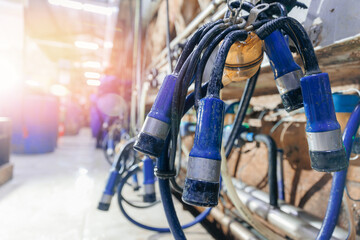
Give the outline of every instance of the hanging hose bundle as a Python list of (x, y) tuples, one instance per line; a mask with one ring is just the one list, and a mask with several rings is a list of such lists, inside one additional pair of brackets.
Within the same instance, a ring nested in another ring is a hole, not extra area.
[[(173, 95), (172, 100), (171, 129), (173, 129), (166, 139), (166, 137), (168, 130), (163, 131), (158, 134), (161, 137), (162, 141), (154, 140), (152, 144), (157, 142), (162, 147), (168, 148), (170, 140), (169, 136), (172, 136), (172, 143), (173, 145), (170, 162), (168, 158), (167, 151), (163, 150), (162, 156), (158, 159), (157, 169), (157, 173), (159, 180), (159, 184), (165, 212), (171, 229), (173, 234), (176, 239), (186, 239), (180, 227), (172, 201), (169, 185), (169, 180), (174, 176), (173, 169), (173, 160), (175, 155), (177, 132), (178, 134), (179, 119), (187, 109), (191, 107), (190, 101), (194, 101), (193, 95), (188, 96), (186, 103), (184, 100), (193, 75), (201, 53), (203, 49), (209, 45), (212, 38), (231, 25), (232, 24), (219, 24), (220, 26), (216, 27), (218, 23), (213, 25), (211, 31), (209, 26), (209, 33), (202, 33), (203, 37), (194, 53), (189, 53), (182, 55), (176, 68), (177, 70), (181, 67), (178, 77), (171, 79), (172, 84), (167, 86), (167, 88), (174, 89), (173, 94), (169, 94), (166, 96)], [(139, 135), (139, 139), (135, 147), (136, 149), (152, 155), (159, 156), (160, 148), (154, 149), (156, 151), (147, 151), (151, 149), (144, 144), (141, 144), (141, 139), (143, 134), (148, 132), (152, 129), (146, 128), (146, 121), (142, 131)], [(161, 101), (163, 103), (168, 101), (164, 98), (157, 101), (160, 94), (161, 96), (162, 89), (166, 87), (166, 79), (153, 106), (152, 111), (157, 113), (164, 113), (170, 116), (168, 108), (157, 109), (153, 111)], [(244, 31), (241, 35), (246, 39), (247, 35)], [(209, 56), (213, 50), (209, 50), (206, 56)], [(230, 31), (226, 31), (226, 33), (222, 34), (222, 38)], [(216, 43), (222, 40), (221, 38), (217, 38)], [(148, 117), (155, 116), (155, 115), (149, 113)], [(211, 48), (215, 48), (216, 44), (213, 44)], [(206, 85), (201, 89), (206, 89), (207, 85)], [(154, 124), (153, 128), (160, 124)], [(145, 140), (152, 140), (148, 137), (147, 139), (143, 138)], [(188, 54), (189, 57), (185, 60), (184, 60)], [(164, 121), (169, 124), (170, 124), (170, 121)], [(203, 65), (207, 62), (204, 60)], [(152, 136), (157, 135), (153, 133)]]
[[(198, 115), (197, 126), (195, 134), (194, 145), (189, 155), (187, 178), (186, 176), (183, 196), (183, 200), (188, 203), (203, 206), (216, 206), (218, 201), (219, 189), (220, 165), (221, 156), (220, 155), (220, 148), (222, 136), (222, 131), (224, 108), (224, 104), (219, 98), (219, 93), (222, 86), (221, 83), (222, 75), (226, 57), (231, 45), (236, 41), (245, 40), (248, 36), (246, 31), (238, 30), (230, 33), (226, 36), (217, 55), (214, 68), (212, 72), (206, 97), (200, 101), (200, 107), (198, 111)], [(212, 132), (208, 132), (207, 129), (212, 129)], [(204, 189), (200, 193), (198, 189)], [(198, 171), (199, 168), (203, 171)]]
[(199, 41), (202, 34), (207, 32), (211, 28), (223, 22), (222, 19), (213, 23), (207, 24), (198, 29), (185, 46), (182, 54), (174, 70), (174, 73), (166, 76), (149, 114), (147, 116), (140, 132), (134, 146), (136, 150), (155, 157), (159, 157), (164, 147), (165, 141), (170, 129), (171, 115), (171, 104), (175, 86), (179, 79), (182, 78), (186, 70), (192, 55), (192, 51)]
[[(247, 32), (239, 30), (229, 33), (222, 44), (215, 61), (214, 68), (212, 72), (206, 97), (200, 101), (200, 106), (198, 112), (198, 121), (193, 148), (189, 155), (188, 171), (183, 194), (183, 200), (188, 203), (205, 206), (212, 206), (217, 204), (217, 200), (219, 188), (218, 184), (220, 168), (220, 151), (222, 124), (223, 117), (221, 113), (224, 107), (219, 97), (220, 88), (222, 88), (221, 79), (227, 53), (234, 42), (240, 40), (245, 40), (247, 37)], [(279, 239), (279, 237), (253, 218), (247, 207), (240, 203), (241, 206), (237, 205), (238, 208), (247, 221), (259, 231), (270, 239)], [(204, 134), (207, 129), (213, 129), (209, 134)], [(251, 94), (245, 94), (249, 97), (245, 99), (249, 100), (254, 88), (252, 88)], [(257, 75), (251, 79), (256, 83)], [(201, 174), (194, 169), (202, 169)], [(247, 105), (245, 109), (242, 104), (242, 107), (246, 113)], [(200, 193), (197, 189), (202, 189)]]
[[(220, 184), (220, 168), (231, 200), (247, 222), (269, 239), (280, 239), (277, 235), (253, 218), (248, 208), (239, 200), (226, 167), (226, 159), (230, 154), (236, 140), (239, 136), (241, 128), (260, 70), (248, 80), (241, 99), (239, 109), (230, 136), (225, 145), (226, 151), (220, 152), (222, 139), (224, 103), (219, 97), (226, 58), (231, 46), (236, 42), (247, 40), (248, 31), (252, 31), (261, 39), (265, 40), (265, 50), (269, 57), (278, 89), (286, 110), (290, 112), (304, 105), (308, 121), (307, 130), (312, 167), (320, 171), (339, 171), (347, 168), (344, 149), (339, 134), (339, 125), (334, 114), (328, 75), (321, 73), (311, 42), (302, 26), (295, 20), (285, 16), (297, 2), (286, 2), (285, 7), (278, 2), (254, 6), (249, 3), (239, 4), (238, 9), (232, 9), (230, 18), (205, 25), (197, 30), (187, 43), (173, 73), (166, 77), (135, 144), (135, 149), (158, 158), (157, 165), (157, 173), (164, 210), (172, 233), (176, 239), (185, 239), (171, 198), (170, 181), (176, 191), (182, 192), (175, 180), (176, 173), (174, 166), (180, 122), (183, 115), (194, 104), (198, 115), (194, 144), (190, 153), (182, 199), (189, 204), (204, 206), (217, 206)], [(305, 66), (305, 77), (303, 77), (301, 68), (295, 63), (282, 33), (277, 30), (283, 30), (294, 42)], [(217, 55), (209, 83), (202, 86), (202, 77), (207, 61), (214, 50), (223, 39), (223, 42)], [(276, 178), (276, 171), (272, 171), (270, 187), (272, 199), (271, 204), (277, 207)], [(195, 92), (186, 97), (189, 86), (195, 80)], [(238, 19), (238, 14), (241, 9), (249, 11), (250, 15)], [(276, 152), (269, 152), (269, 156), (276, 160)], [(244, 32), (242, 24), (244, 20), (248, 22)], [(273, 15), (280, 15), (279, 18), (271, 20)], [(118, 194), (120, 206), (122, 196)], [(330, 141), (320, 142), (323, 138)], [(206, 98), (201, 99), (204, 95), (207, 90)], [(258, 141), (265, 141), (260, 136)]]
[(171, 168), (175, 157), (176, 146), (181, 116), (183, 112), (184, 106), (184, 101), (186, 97), (187, 91), (194, 74), (200, 56), (204, 48), (208, 46), (213, 38), (229, 26), (229, 24), (223, 23), (215, 26), (205, 34), (194, 51), (190, 59), (188, 66), (182, 68), (179, 74), (179, 79), (176, 83), (172, 100), (171, 111), (171, 129), (172, 137), (171, 154), (170, 160), (171, 158), (170, 166)]

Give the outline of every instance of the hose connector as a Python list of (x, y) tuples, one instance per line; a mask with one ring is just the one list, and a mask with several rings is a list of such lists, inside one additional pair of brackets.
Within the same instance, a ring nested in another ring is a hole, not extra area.
[(301, 68), (298, 64), (296, 64), (293, 58), (287, 42), (282, 34), (279, 30), (276, 30), (267, 37), (265, 39), (265, 51), (269, 59), (271, 67), (273, 71), (276, 84), (286, 111), (290, 112), (303, 107), (303, 101), (301, 89), (300, 84), (300, 79), (303, 75)]
[(220, 179), (221, 157), (220, 152), (222, 136), (224, 109), (224, 102), (216, 97), (209, 96), (202, 99), (199, 104), (197, 124), (195, 134), (194, 145), (189, 155), (189, 159), (187, 167), (187, 175), (185, 181), (184, 189), (182, 197), (183, 201), (191, 205), (211, 207), (218, 205), (218, 200), (220, 184)]
[(303, 96), (305, 112), (307, 119), (306, 131), (312, 168), (317, 171), (324, 172), (334, 172), (343, 170), (348, 167), (349, 163), (346, 157), (345, 149), (342, 142), (340, 125), (337, 121), (331, 91), (329, 77), (326, 72), (303, 77), (301, 80), (301, 85)]
[(144, 181), (143, 179), (144, 188), (145, 194), (144, 192), (143, 201), (146, 202), (151, 203), (156, 201), (155, 186), (154, 166), (153, 161), (151, 158), (147, 157), (143, 160), (143, 171)]
[(109, 178), (108, 178), (106, 186), (98, 205), (98, 209), (104, 211), (108, 211), (109, 208), (111, 203), (112, 197), (113, 197), (115, 192), (115, 188), (119, 178), (119, 172), (114, 168), (113, 167), (110, 171)]
[(165, 78), (149, 114), (147, 116), (138, 137), (137, 141), (135, 142), (134, 149), (145, 154), (155, 157), (159, 157), (163, 149), (166, 138), (169, 132), (171, 119), (170, 117), (171, 111), (171, 106), (173, 94), (177, 77), (173, 75), (167, 75)]

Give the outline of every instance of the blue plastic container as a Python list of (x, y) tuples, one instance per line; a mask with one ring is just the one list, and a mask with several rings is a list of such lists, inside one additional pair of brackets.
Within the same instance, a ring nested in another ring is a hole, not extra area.
[(335, 112), (342, 112), (349, 113), (353, 112), (353, 111), (360, 100), (360, 97), (357, 95), (352, 95), (340, 94), (336, 93), (332, 95), (333, 97), (334, 104), (335, 108)]
[(35, 154), (46, 153), (54, 151), (56, 146), (58, 135), (59, 104), (56, 98), (52, 96), (46, 96), (30, 95), (24, 97), (22, 109), (20, 110), (21, 114), (16, 114), (13, 120), (12, 143), (12, 152), (22, 154)]

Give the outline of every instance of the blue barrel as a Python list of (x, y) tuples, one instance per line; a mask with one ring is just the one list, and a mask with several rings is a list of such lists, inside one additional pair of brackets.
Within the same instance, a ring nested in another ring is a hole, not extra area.
[(24, 98), (21, 110), (21, 114), (17, 114), (13, 120), (12, 145), (12, 152), (20, 154), (35, 154), (46, 153), (54, 151), (57, 143), (58, 133), (59, 104), (56, 98), (52, 96), (48, 96), (28, 95), (29, 96), (24, 96)]

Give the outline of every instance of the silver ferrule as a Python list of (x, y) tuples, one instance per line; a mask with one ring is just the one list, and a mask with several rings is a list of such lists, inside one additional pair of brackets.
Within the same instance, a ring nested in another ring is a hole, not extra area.
[(100, 203), (106, 204), (110, 204), (113, 196), (108, 194), (106, 194), (104, 193), (101, 198)]
[(153, 184), (144, 184), (144, 189), (145, 195), (151, 194), (155, 193), (155, 185)]
[(219, 160), (215, 160), (204, 158), (197, 157), (193, 157), (189, 156), (189, 158), (187, 168), (187, 178), (189, 178), (194, 180), (198, 180), (210, 182), (219, 182), (220, 176), (221, 165), (221, 161)]
[(154, 118), (150, 117), (147, 116), (144, 123), (142, 128), (141, 131), (142, 132), (149, 134), (149, 135), (157, 137), (162, 139), (165, 140), (169, 132), (170, 126), (170, 125), (164, 122)]
[(310, 151), (332, 151), (339, 150), (343, 148), (343, 145), (341, 136), (341, 132), (340, 128), (335, 130), (323, 132), (306, 132), (307, 136), (307, 139)]
[(300, 80), (303, 76), (302, 70), (301, 69), (296, 71), (290, 72), (276, 79), (276, 85), (280, 94), (281, 95), (286, 93), (292, 90), (300, 88)]

